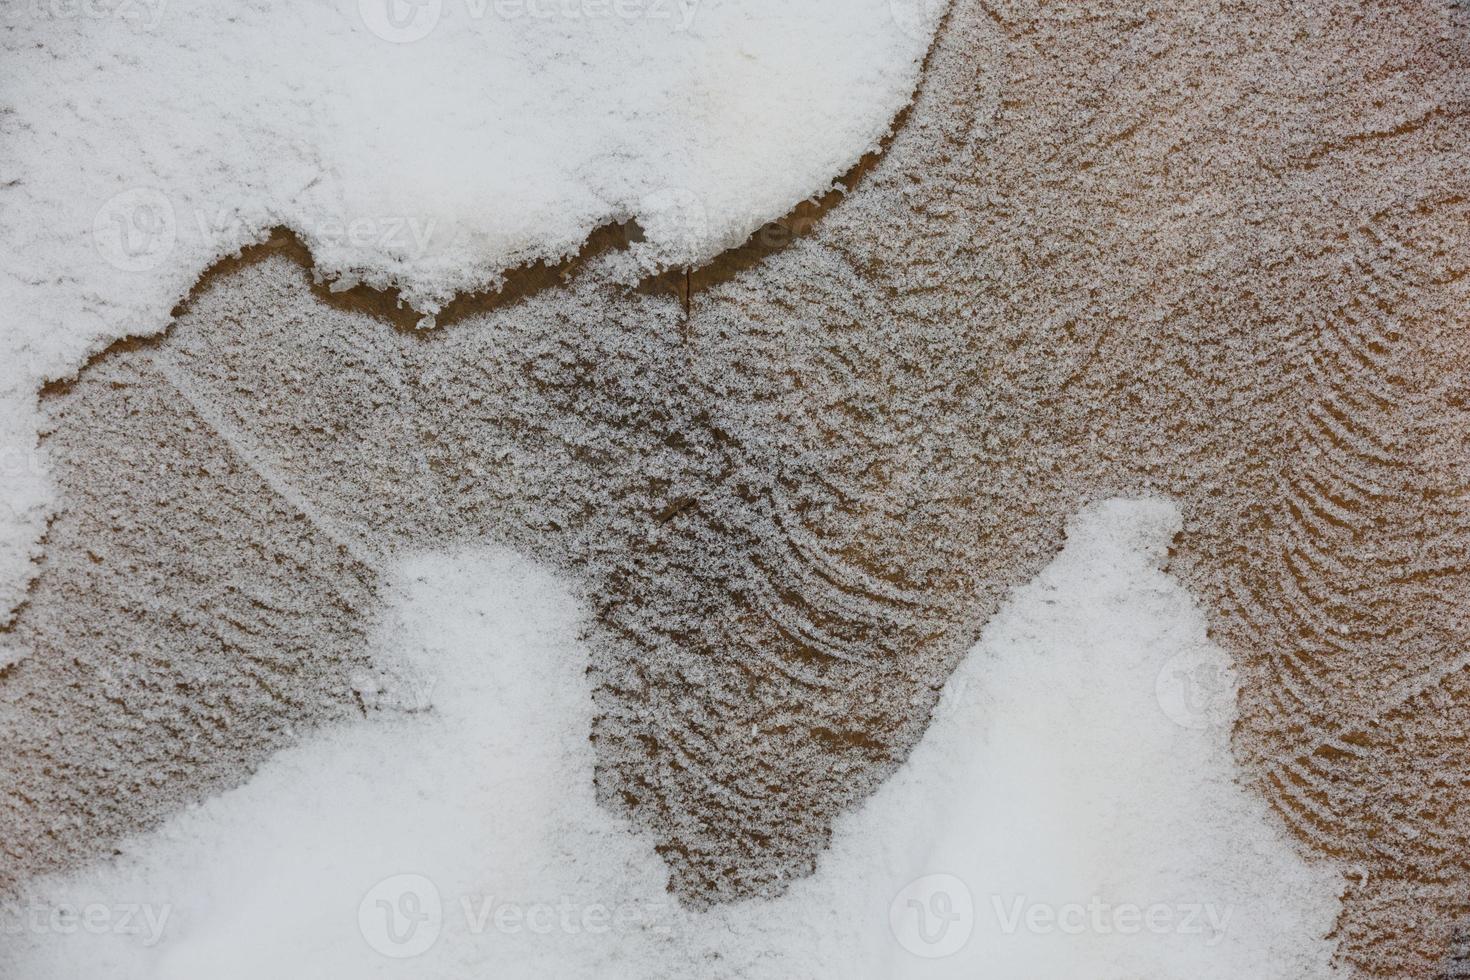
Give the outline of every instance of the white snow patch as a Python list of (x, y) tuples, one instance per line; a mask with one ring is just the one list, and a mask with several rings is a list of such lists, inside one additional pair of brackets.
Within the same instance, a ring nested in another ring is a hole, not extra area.
[(879, 142), (912, 93), (941, 5), (933, 0), (149, 0), (14, 0), (0, 5), (0, 255), (0, 471), (11, 513), (0, 511), (0, 614), (17, 602), (49, 496), (36, 440), (35, 392), (44, 381), (71, 375), (85, 356), (121, 336), (157, 333), (203, 270), (283, 224), (309, 243), (320, 271), (341, 284), (397, 285), (421, 309), (433, 310), (457, 292), (495, 286), (510, 266), (573, 254), (597, 226), (637, 218), (648, 237), (631, 252), (624, 275), (700, 261), (735, 243), (808, 196), (819, 194)]
[[(378, 977), (862, 977), (1314, 978), (1328, 975), (1340, 879), (1329, 867), (1304, 862), (1262, 803), (1238, 786), (1225, 725), (1178, 725), (1157, 701), (1156, 684), (1172, 662), (1224, 660), (1207, 641), (1200, 607), (1158, 566), (1179, 522), (1174, 507), (1159, 501), (1106, 501), (1074, 519), (1064, 553), (1008, 603), (951, 679), (930, 729), (901, 770), (857, 812), (840, 821), (818, 873), (779, 898), (692, 914), (664, 893), (666, 876), (648, 841), (595, 806), (591, 789), (590, 704), (577, 638), (579, 611), (561, 583), (503, 552), (422, 557), (403, 566), (397, 608), (384, 637), (385, 686), (418, 689), (397, 699), (433, 707), (330, 731), (272, 759), (248, 785), (174, 818), (159, 832), (134, 842), (114, 865), (43, 885), (37, 910), (11, 910), (0, 962), (6, 976), (143, 978)], [(120, 906), (137, 906), (126, 935), (115, 935)], [(80, 918), (48, 918), (60, 902)]]

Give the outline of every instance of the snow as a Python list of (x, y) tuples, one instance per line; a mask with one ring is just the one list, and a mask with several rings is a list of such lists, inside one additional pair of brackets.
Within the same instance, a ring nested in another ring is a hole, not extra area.
[[(306, 976), (401, 977), (1060, 977), (1306, 978), (1328, 976), (1341, 878), (1329, 867), (1304, 861), (1260, 800), (1237, 784), (1229, 744), (1232, 693), (1225, 654), (1210, 644), (1199, 604), (1159, 567), (1180, 524), (1176, 507), (1160, 500), (1106, 500), (1073, 519), (1063, 553), (1009, 601), (949, 681), (931, 726), (902, 768), (861, 809), (841, 819), (817, 873), (777, 899), (692, 913), (665, 895), (666, 871), (647, 841), (594, 804), (587, 733), (592, 711), (578, 636), (583, 614), (568, 584), (503, 550), (418, 555), (399, 568), (378, 650), (379, 676), (361, 678), (359, 691), (403, 710), (322, 732), (270, 760), (247, 785), (172, 818), (161, 831), (130, 843), (115, 864), (36, 884), (29, 906), (3, 911), (0, 972), (33, 980), (81, 975), (126, 978)], [(1205, 670), (1206, 681), (1181, 695), (1176, 684)]]
[(598, 226), (636, 219), (647, 234), (631, 248), (625, 276), (698, 262), (728, 247), (830, 183), (876, 145), (912, 95), (939, 9), (929, 0), (333, 0), (231, 3), (190, 0), (18, 0), (0, 9), (0, 252), (7, 258), (0, 276), (0, 468), (8, 490), (0, 521), (0, 608), (17, 601), (49, 498), (33, 403), (42, 382), (73, 374), (85, 356), (120, 336), (155, 334), (206, 267), (284, 224), (307, 241), (321, 274), (340, 285), (396, 286), (419, 309), (431, 312), (458, 292), (495, 287), (509, 267), (573, 254)]

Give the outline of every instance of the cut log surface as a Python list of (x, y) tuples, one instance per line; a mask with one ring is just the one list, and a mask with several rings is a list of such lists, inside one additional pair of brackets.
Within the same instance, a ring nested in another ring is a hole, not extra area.
[(35, 587), (9, 630), (30, 656), (0, 672), (0, 824), (0, 888), (106, 853), (115, 841), (224, 786), (309, 727), (361, 709), (351, 681), (368, 663), (382, 572), (397, 554), (472, 541), (505, 541), (575, 575), (591, 608), (598, 796), (656, 835), (678, 896), (694, 906), (774, 894), (812, 870), (836, 816), (873, 792), (921, 736), (942, 683), (1004, 597), (1056, 554), (1066, 517), (1104, 495), (1151, 493), (1180, 500), (1186, 520), (1170, 566), (1201, 598), (1241, 680), (1234, 744), (1244, 783), (1266, 797), (1306, 851), (1343, 865), (1342, 959), (1364, 977), (1454, 976), (1470, 909), (1470, 8), (1427, 0), (1127, 4), (957, 0), (934, 46), (920, 93), (882, 157), (815, 221), (677, 278), (678, 292), (615, 285), (616, 251), (590, 256), (553, 282), (415, 332), (359, 299), (315, 289), (299, 247), (278, 240), (208, 273), (161, 340), (117, 345), (45, 395), (58, 504)]

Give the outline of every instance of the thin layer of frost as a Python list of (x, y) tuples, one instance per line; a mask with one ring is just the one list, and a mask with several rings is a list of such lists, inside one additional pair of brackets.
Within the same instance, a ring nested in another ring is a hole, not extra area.
[(131, 845), (116, 866), (41, 885), (36, 908), (10, 909), (0, 966), (24, 978), (363, 977), (865, 977), (1312, 978), (1331, 974), (1329, 932), (1338, 908), (1339, 876), (1295, 853), (1262, 803), (1238, 787), (1228, 745), (1228, 712), (1169, 696), (1179, 672), (1224, 664), (1190, 595), (1157, 567), (1179, 523), (1174, 507), (1157, 501), (1108, 501), (1074, 520), (1064, 553), (1010, 601), (950, 681), (933, 724), (904, 767), (862, 809), (840, 822), (819, 871), (778, 899), (693, 914), (674, 905), (664, 891), (665, 872), (649, 844), (594, 805), (587, 734), (591, 707), (576, 639), (578, 610), (561, 584), (509, 554), (428, 555), (403, 567), (395, 612), (383, 638), (382, 675), (360, 679), (365, 702), (414, 709), (325, 734), (270, 761), (249, 785), (172, 819), (162, 831)]
[(575, 252), (596, 226), (637, 218), (647, 235), (634, 249), (636, 271), (699, 261), (729, 246), (830, 183), (876, 145), (912, 94), (940, 5), (932, 0), (308, 0), (15, 0), (0, 6), (0, 311), (0, 474), (8, 490), (0, 516), (0, 613), (14, 605), (47, 498), (31, 403), (41, 382), (71, 374), (84, 356), (120, 336), (155, 333), (205, 268), (278, 225), (291, 226), (309, 243), (321, 271), (344, 284), (398, 285), (418, 307), (431, 310), (457, 292), (495, 285), (507, 267)]

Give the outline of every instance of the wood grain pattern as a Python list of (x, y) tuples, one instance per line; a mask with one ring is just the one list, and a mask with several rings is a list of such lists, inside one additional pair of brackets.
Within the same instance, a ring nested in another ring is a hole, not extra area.
[(1450, 976), (1470, 897), (1470, 758), (1467, 322), (1470, 257), (1470, 12), (1433, 0), (1122, 4), (959, 0), (935, 48), (919, 98), (882, 160), (806, 234), (755, 261), (746, 253), (693, 275), (693, 297), (616, 289), (591, 260), (568, 281), (421, 334), (314, 293), (299, 262), (270, 248), (209, 278), (163, 341), (114, 349), (48, 398), (61, 501), (37, 587), (12, 630), (34, 653), (0, 677), (0, 740), (16, 748), (1, 764), (4, 882), (86, 857), (187, 799), (233, 781), (299, 727), (356, 709), (350, 685), (374, 617), (376, 572), (398, 552), (477, 538), (508, 541), (575, 573), (592, 605), (599, 795), (657, 834), (678, 894), (694, 904), (776, 893), (813, 867), (835, 815), (876, 788), (922, 734), (940, 685), (1004, 596), (1054, 554), (1065, 518), (1090, 499), (1120, 493), (1170, 494), (1187, 514), (1171, 565), (1201, 597), (1243, 680), (1235, 745), (1245, 775), (1310, 851), (1342, 863), (1348, 888), (1340, 935), (1344, 960), (1366, 977)]

